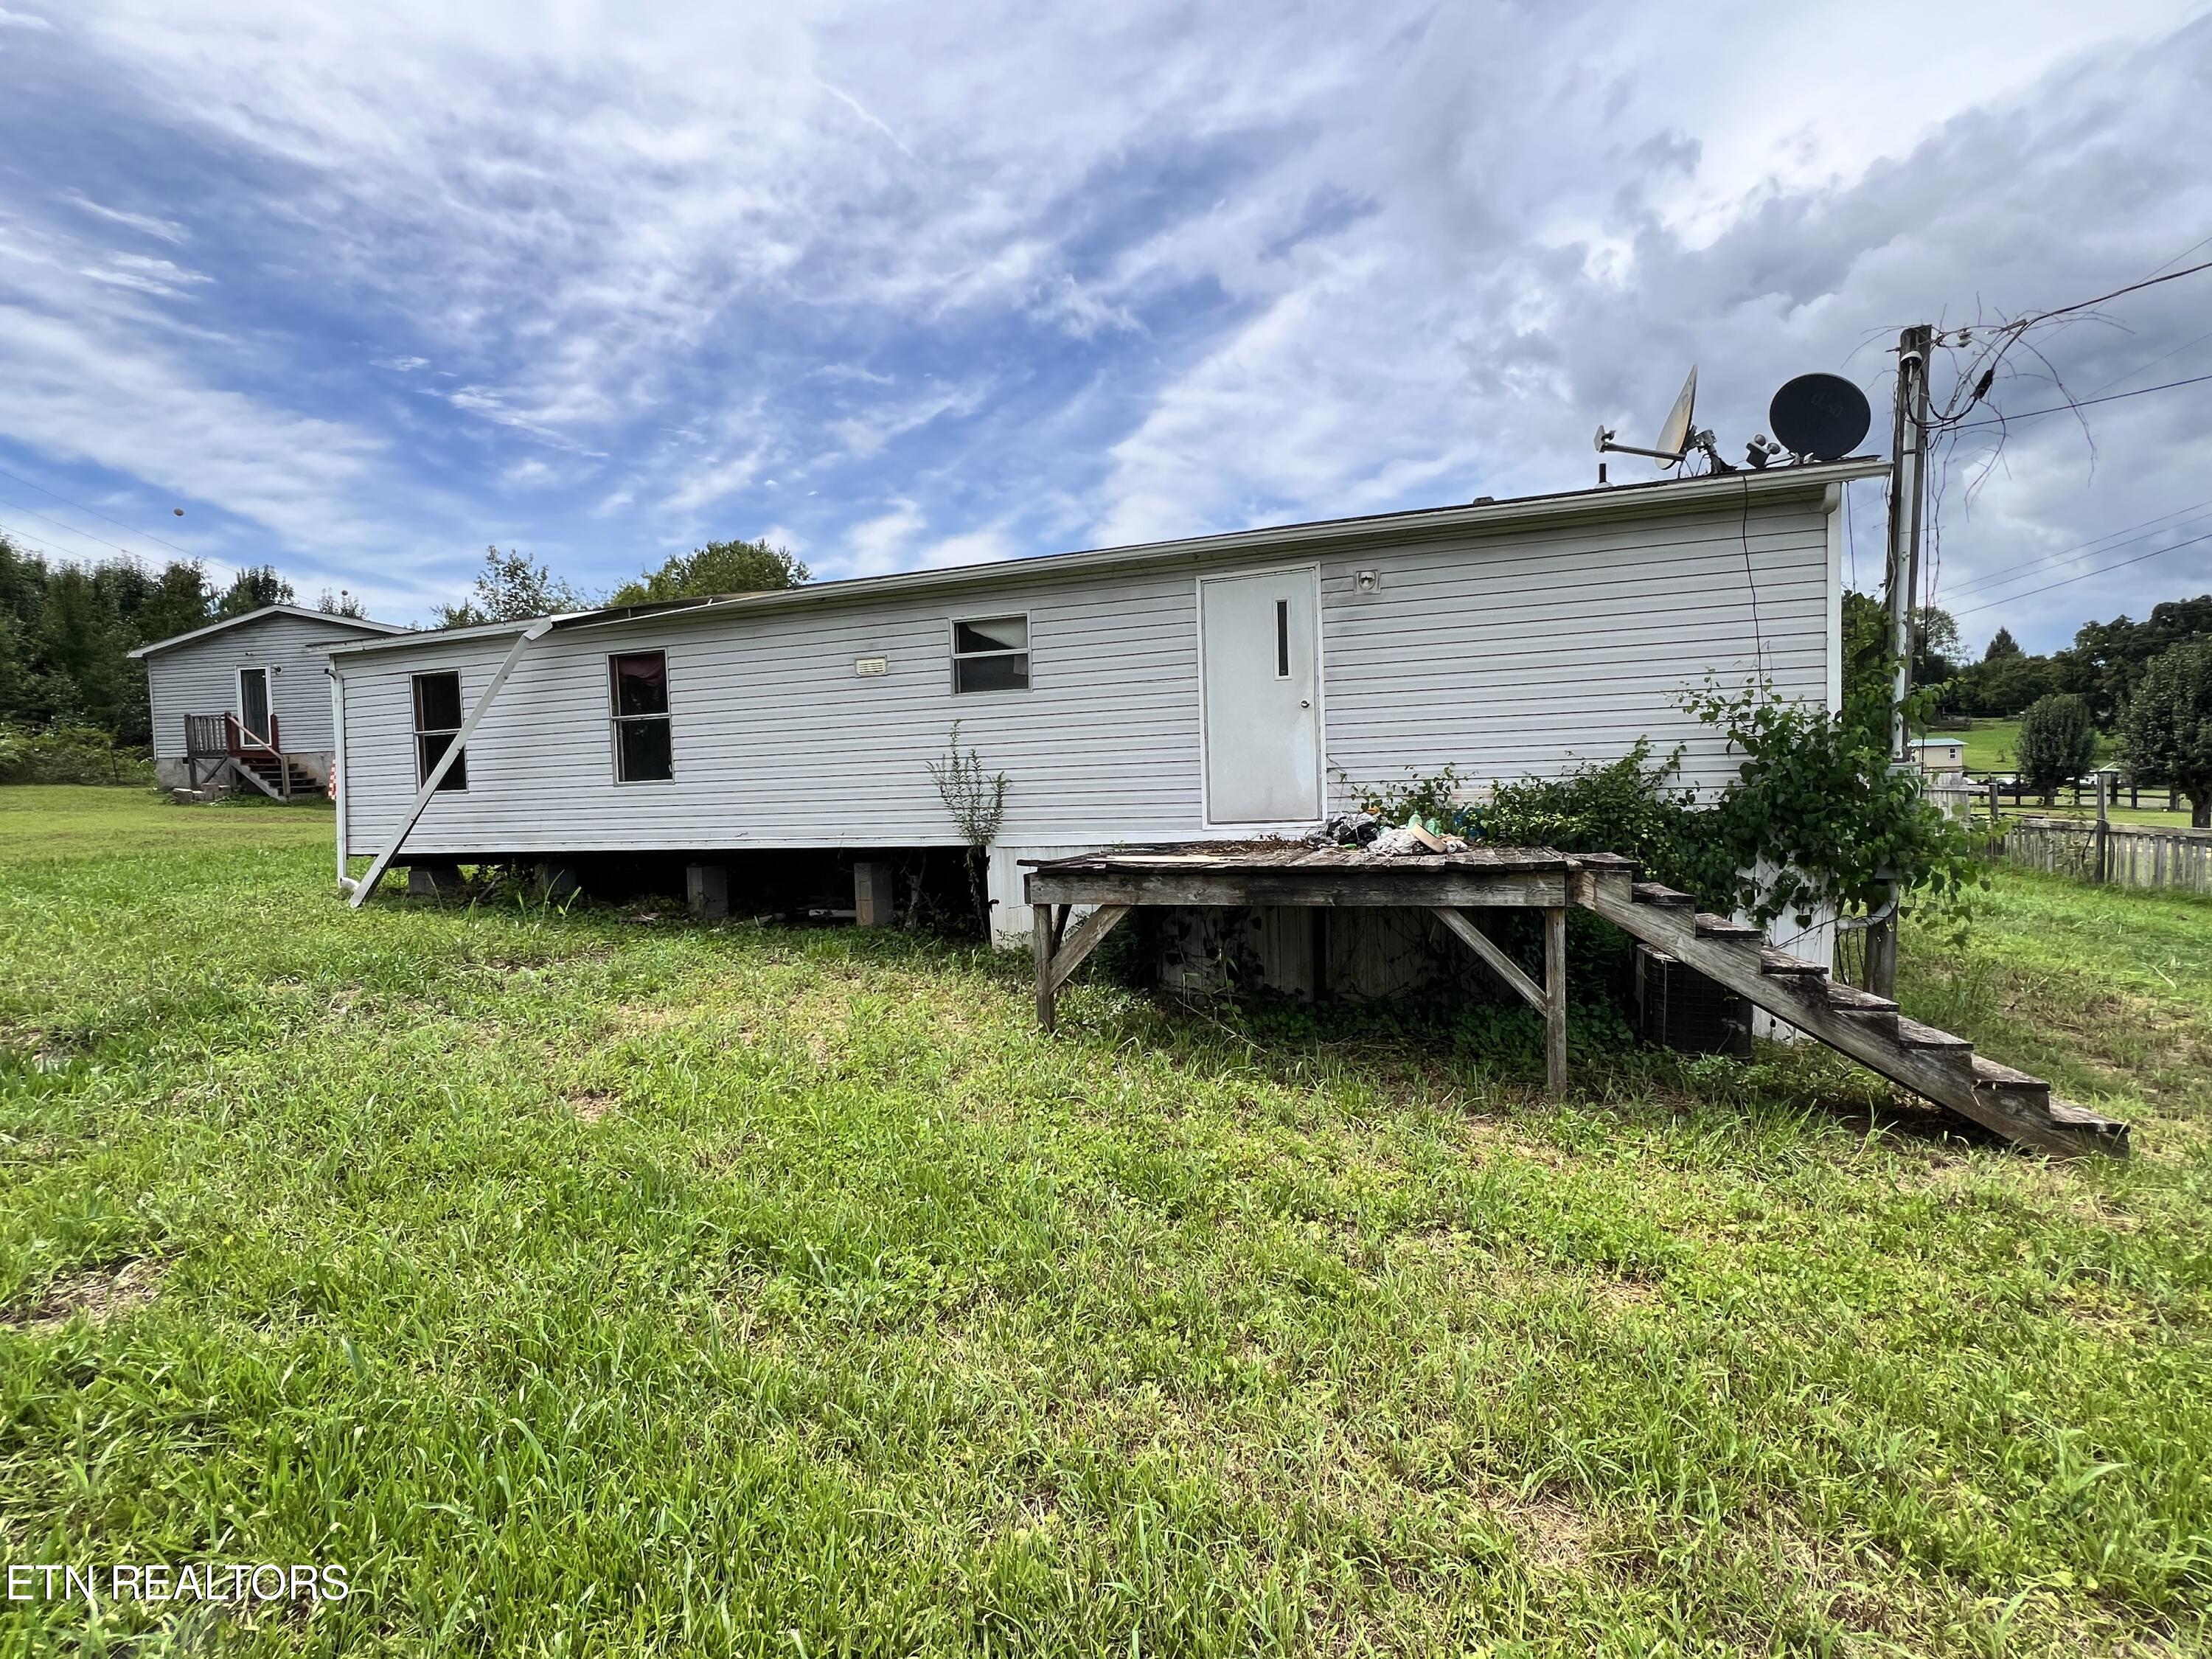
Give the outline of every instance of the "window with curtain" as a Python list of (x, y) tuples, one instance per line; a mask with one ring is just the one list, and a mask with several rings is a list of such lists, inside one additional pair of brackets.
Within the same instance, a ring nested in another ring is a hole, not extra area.
[(672, 746), (665, 653), (656, 652), (617, 654), (609, 659), (617, 779), (623, 783), (672, 780)]

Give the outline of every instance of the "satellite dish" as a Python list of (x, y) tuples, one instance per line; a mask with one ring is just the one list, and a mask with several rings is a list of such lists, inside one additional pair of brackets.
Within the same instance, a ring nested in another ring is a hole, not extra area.
[(1816, 373), (1799, 376), (1785, 383), (1776, 393), (1770, 406), (1770, 423), (1776, 438), (1791, 453), (1811, 460), (1832, 460), (1850, 453), (1867, 434), (1873, 417), (1868, 398), (1856, 385), (1846, 379), (1830, 374)]
[(1600, 425), (1596, 431), (1595, 447), (1600, 453), (1620, 453), (1648, 456), (1655, 459), (1662, 469), (1680, 464), (1698, 435), (1692, 428), (1697, 372), (1693, 365), (1662, 427), (1657, 447), (1647, 449), (1615, 442), (1613, 428)]
[[(1692, 432), (1697, 382), (1697, 370), (1693, 364), (1662, 427), (1655, 450), (1662, 455), (1670, 455), (1678, 459), (1686, 451)], [(1663, 466), (1672, 465), (1671, 461), (1662, 460), (1659, 464)]]

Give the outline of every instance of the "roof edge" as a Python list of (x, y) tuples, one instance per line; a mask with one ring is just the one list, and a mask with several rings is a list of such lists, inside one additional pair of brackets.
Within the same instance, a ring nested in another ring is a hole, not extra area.
[[(800, 586), (568, 613), (553, 618), (555, 629), (615, 626), (681, 617), (861, 599), (881, 594), (903, 594), (1034, 576), (1052, 578), (1091, 571), (1282, 552), (1285, 549), (1359, 543), (1414, 531), (1425, 536), (1508, 527), (1522, 523), (1620, 517), (1650, 509), (1688, 510), (1704, 502), (1746, 495), (1812, 495), (1835, 484), (1886, 473), (1889, 464), (1877, 457), (1862, 456), (1838, 460), (1620, 485), (1258, 528), (1164, 542), (1040, 555), (988, 562), (807, 584)], [(417, 631), (403, 640), (368, 641), (334, 647), (331, 656), (349, 656), (460, 637), (516, 631), (527, 624), (520, 622), (471, 629)]]
[(276, 616), (283, 615), (385, 635), (408, 634), (416, 631), (404, 626), (362, 617), (346, 617), (294, 605), (280, 604), (264, 606), (234, 617), (224, 618), (182, 634), (137, 647), (126, 653), (126, 659), (141, 659), (234, 628)]

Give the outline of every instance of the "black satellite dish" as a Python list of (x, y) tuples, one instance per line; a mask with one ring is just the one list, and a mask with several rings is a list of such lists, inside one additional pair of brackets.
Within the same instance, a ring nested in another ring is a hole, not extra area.
[(1835, 374), (1815, 373), (1793, 378), (1778, 391), (1770, 404), (1770, 425), (1776, 439), (1792, 453), (1812, 460), (1832, 460), (1850, 453), (1869, 431), (1872, 416), (1868, 398), (1855, 383)]

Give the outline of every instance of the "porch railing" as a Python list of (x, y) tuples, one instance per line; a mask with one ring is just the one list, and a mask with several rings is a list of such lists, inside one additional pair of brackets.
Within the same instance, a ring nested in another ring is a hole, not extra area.
[(278, 720), (272, 714), (265, 735), (247, 731), (234, 714), (185, 715), (187, 758), (205, 759), (282, 753)]

